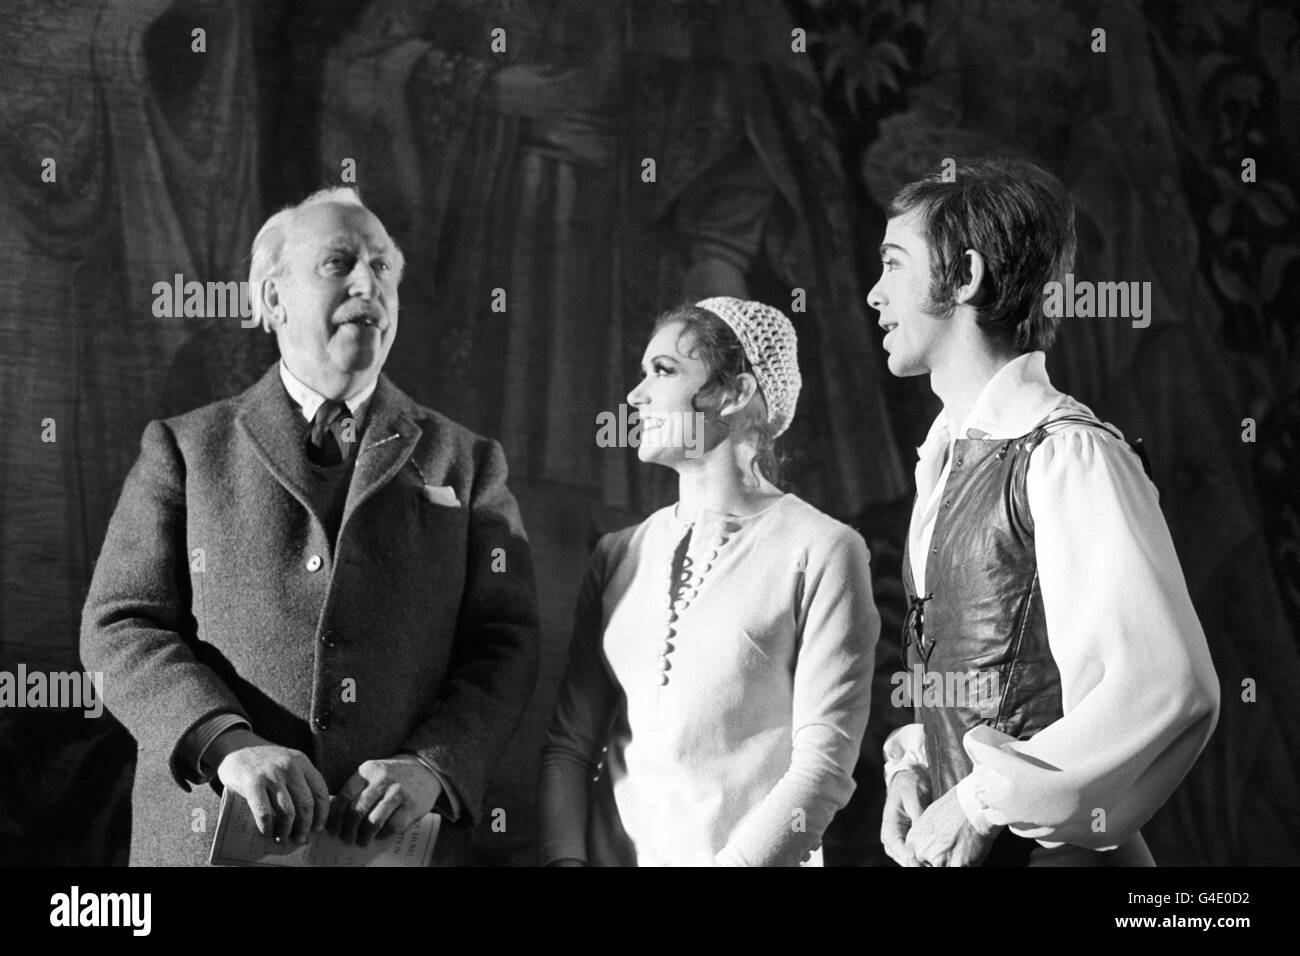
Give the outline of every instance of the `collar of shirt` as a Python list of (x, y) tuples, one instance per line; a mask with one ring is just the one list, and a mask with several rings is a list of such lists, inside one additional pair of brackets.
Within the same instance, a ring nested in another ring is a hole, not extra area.
[[(282, 360), (279, 364), (280, 376), (287, 392), (307, 422), (312, 422), (319, 408), (326, 399), (292, 374)], [(377, 385), (377, 378), (369, 386), (342, 399), (352, 414), (358, 435), (362, 429), (369, 404)]]
[[(986, 383), (958, 434), (959, 437), (982, 439), (1016, 438), (1029, 432), (1053, 410), (1064, 403), (1078, 405), (1051, 385), (1045, 366), (1045, 352), (1034, 351), (1019, 356), (1006, 364)], [(932, 425), (925, 441), (917, 450), (919, 460), (940, 459), (953, 440), (946, 410), (940, 412)]]

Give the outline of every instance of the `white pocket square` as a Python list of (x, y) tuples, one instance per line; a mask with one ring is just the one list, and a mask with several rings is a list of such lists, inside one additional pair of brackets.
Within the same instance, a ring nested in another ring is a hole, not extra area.
[(449, 486), (444, 486), (424, 484), (422, 488), (422, 493), (425, 499), (431, 503), (442, 506), (451, 507), (459, 507), (460, 503), (453, 488)]

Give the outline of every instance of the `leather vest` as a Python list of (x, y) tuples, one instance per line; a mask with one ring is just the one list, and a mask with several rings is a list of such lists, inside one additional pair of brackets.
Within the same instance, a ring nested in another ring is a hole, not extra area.
[(1038, 579), (1033, 520), (1027, 500), (1026, 477), (1031, 453), (1056, 426), (1067, 422), (1106, 428), (1099, 420), (1076, 414), (1041, 421), (1029, 434), (1013, 439), (958, 439), (953, 446), (951, 468), (944, 489), (925, 566), (926, 596), (916, 595), (909, 548), (904, 553), (903, 574), (908, 606), (903, 638), (913, 691), (917, 719), (923, 726), (933, 795), (943, 795), (972, 770), (961, 741), (968, 730), (985, 723), (1019, 740), (1029, 739), (1062, 716), (1060, 674), (1049, 648), (1044, 608)]

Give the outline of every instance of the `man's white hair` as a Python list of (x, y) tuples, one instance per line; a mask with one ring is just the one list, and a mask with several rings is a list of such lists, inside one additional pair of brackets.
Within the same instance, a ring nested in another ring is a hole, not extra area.
[(332, 204), (352, 206), (368, 210), (356, 189), (348, 186), (335, 186), (314, 192), (297, 205), (285, 207), (270, 217), (260, 229), (252, 243), (249, 279), (253, 313), (266, 332), (274, 331), (263, 308), (262, 297), (263, 284), (267, 279), (283, 274), (284, 268), (282, 257), (289, 224), (298, 212), (317, 205)]

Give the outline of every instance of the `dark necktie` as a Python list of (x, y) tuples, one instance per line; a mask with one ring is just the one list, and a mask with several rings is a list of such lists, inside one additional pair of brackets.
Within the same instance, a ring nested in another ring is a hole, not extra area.
[(337, 465), (344, 461), (346, 455), (337, 435), (343, 419), (348, 419), (352, 417), (346, 405), (340, 401), (327, 400), (321, 404), (313, 420), (308, 447), (308, 457), (315, 464), (325, 466)]

